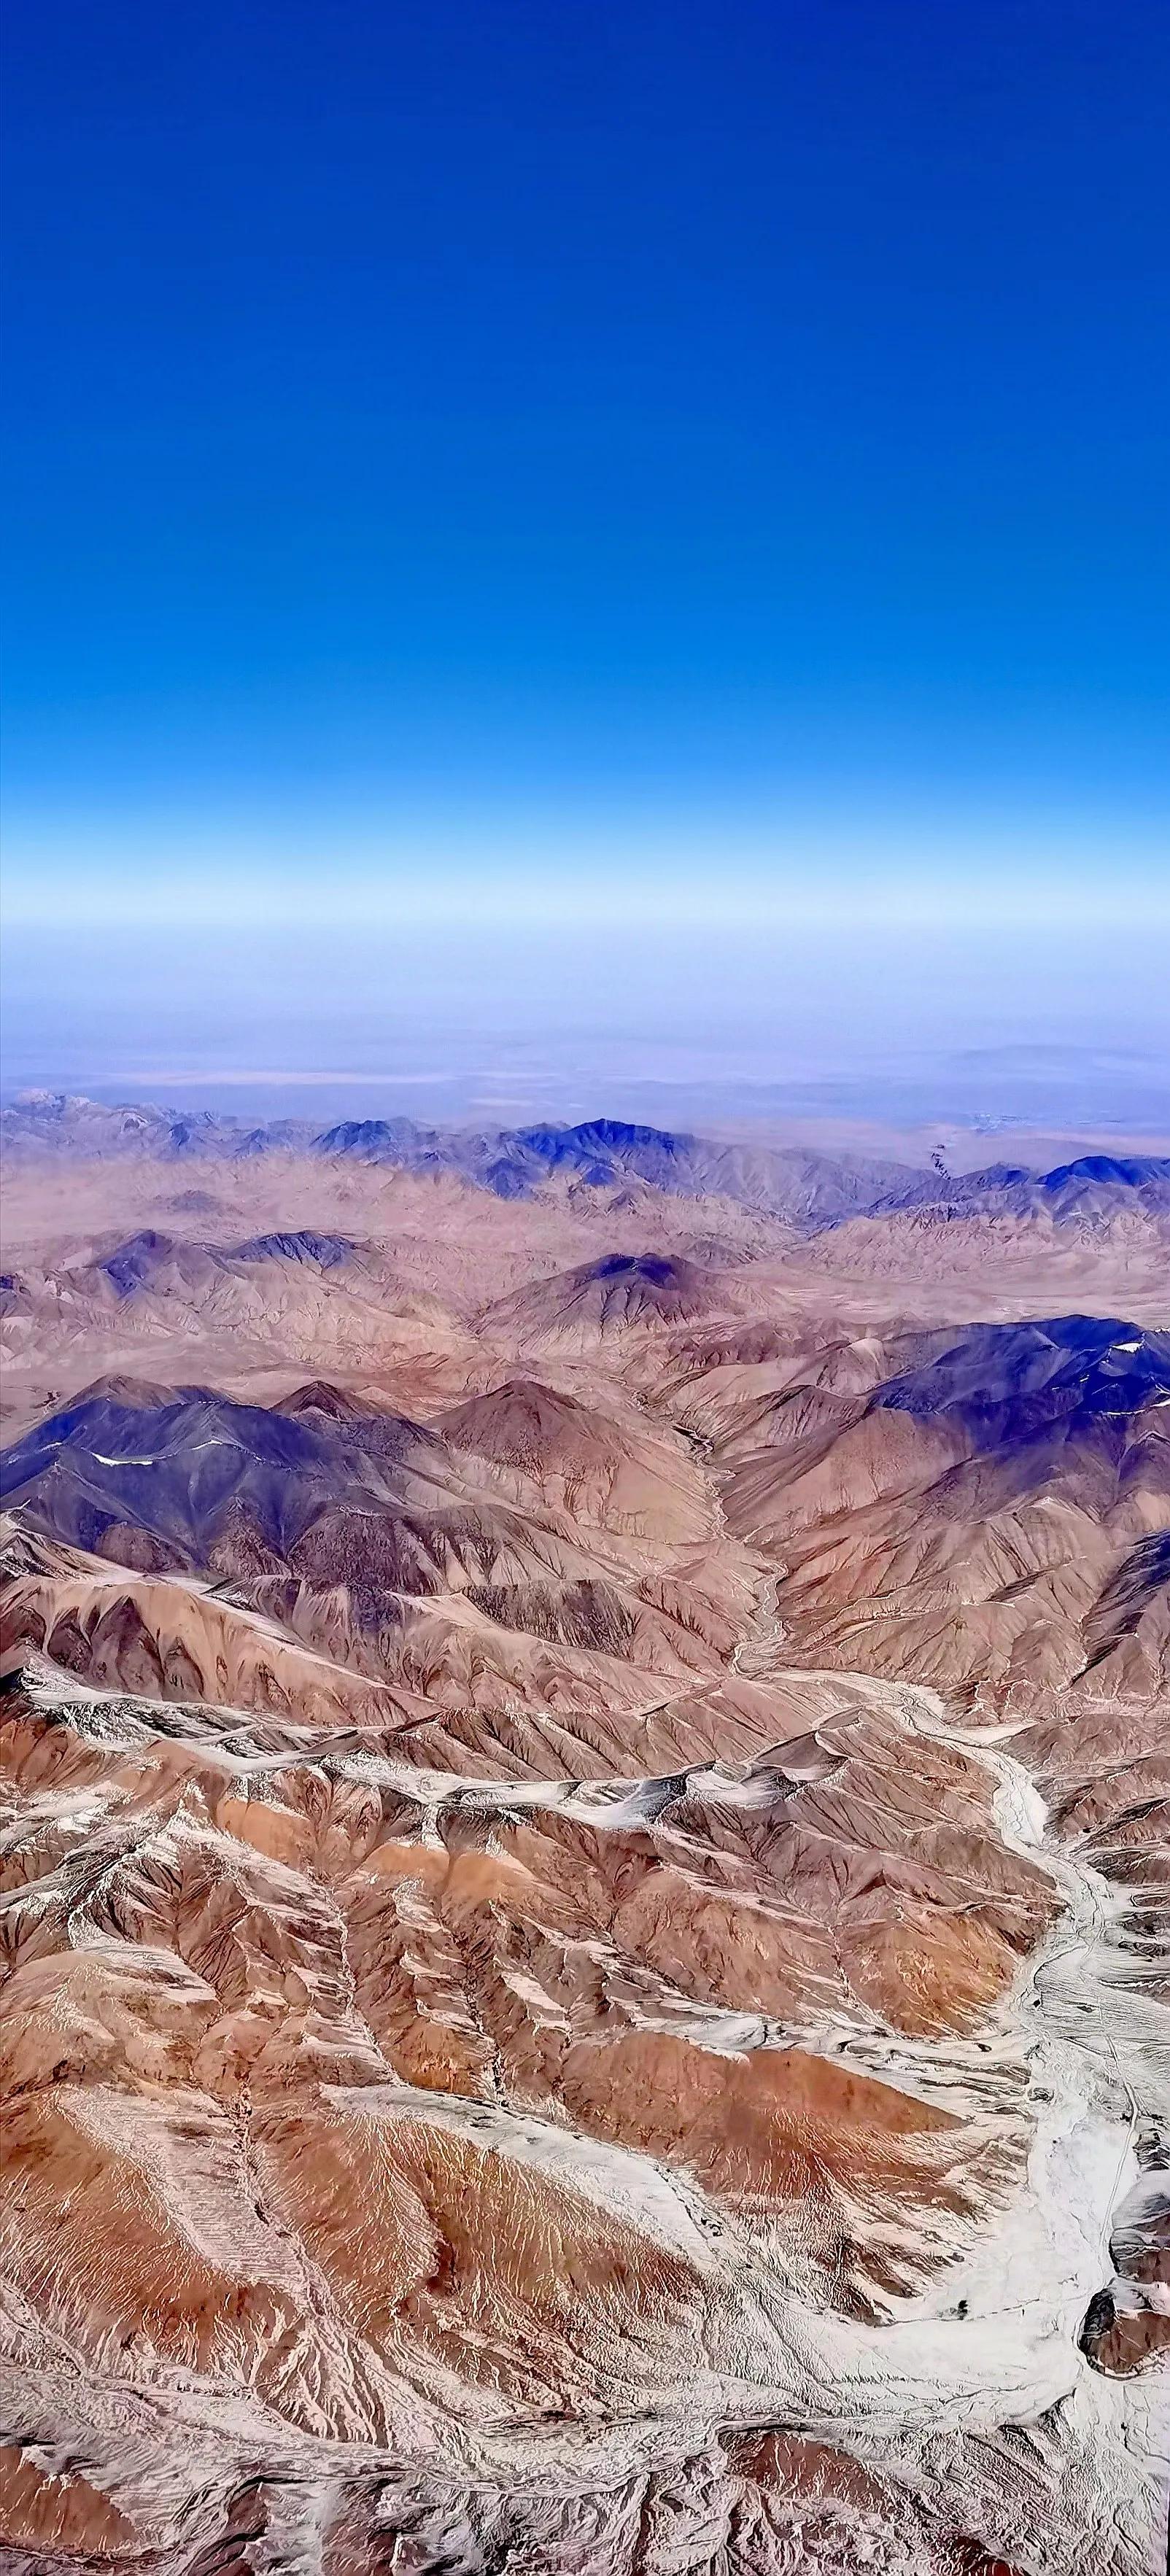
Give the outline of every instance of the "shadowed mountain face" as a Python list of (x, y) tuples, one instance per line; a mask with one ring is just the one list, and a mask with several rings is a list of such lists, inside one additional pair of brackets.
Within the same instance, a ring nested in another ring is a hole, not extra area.
[(978, 1448), (997, 1449), (1028, 1445), (1048, 1433), (1072, 1443), (1114, 1423), (1123, 1438), (1130, 1420), (1149, 1406), (1170, 1401), (1170, 1333), (1141, 1332), (1121, 1321), (1074, 1316), (1032, 1324), (975, 1328), (950, 1341), (922, 1363), (887, 1383), (874, 1397), (874, 1405), (960, 1426)]
[(46, 1422), (5, 1456), (2, 1473), (5, 1498), (23, 1504), (57, 1535), (91, 1548), (119, 1525), (143, 1529), (190, 1563), (204, 1561), (234, 1517), (262, 1548), (287, 1553), (329, 1506), (389, 1506), (406, 1482), (387, 1483), (386, 1461), (442, 1446), (406, 1423), (379, 1420), (369, 1425), (368, 1446), (362, 1443), (363, 1426), (233, 1404), (208, 1390), (190, 1388), (157, 1406), (129, 1405), (101, 1394)]
[(681, 1257), (611, 1255), (521, 1292), (487, 1311), (484, 1328), (522, 1349), (586, 1346), (600, 1339), (720, 1312), (727, 1300), (727, 1283)]
[(158, 1405), (128, 1405), (101, 1394), (44, 1423), (4, 1456), (0, 1490), (35, 1525), (86, 1550), (138, 1563), (147, 1540), (153, 1569), (167, 1564), (241, 1578), (288, 1573), (318, 1594), (344, 1587), (356, 1603), (385, 1609), (399, 1594), (431, 1596), (458, 1589), (462, 1600), (488, 1608), (503, 1625), (623, 1652), (634, 1636), (635, 1618), (604, 1573), (576, 1548), (569, 1528), (522, 1516), (504, 1495), (467, 1480), (441, 1437), (397, 1417), (331, 1401), (331, 1390), (309, 1388), (277, 1411), (239, 1405), (204, 1389), (186, 1389)]
[[(29, 1524), (90, 1553), (146, 1571), (201, 1571), (236, 1586), (235, 1599), (285, 1616), (312, 1643), (328, 1637), (365, 1672), (402, 1680), (407, 1604), (441, 1600), (470, 1652), (480, 1628), (478, 1695), (532, 1689), (505, 1642), (514, 1636), (614, 1657), (656, 1676), (713, 1668), (730, 1636), (729, 1609), (745, 1585), (744, 1566), (728, 1543), (714, 1544), (712, 1515), (688, 1489), (690, 1469), (651, 1441), (626, 1438), (578, 1405), (576, 1483), (613, 1489), (609, 1470), (625, 1463), (628, 1546), (617, 1538), (622, 1514), (600, 1511), (591, 1543), (548, 1488), (495, 1469), (484, 1451), (462, 1459), (439, 1434), (324, 1386), (310, 1384), (271, 1409), (241, 1405), (208, 1389), (100, 1391), (41, 1424), (2, 1457), (0, 1491)], [(674, 1537), (713, 1543), (709, 1577), (692, 1601), (663, 1577), (663, 1561), (638, 1542), (657, 1509), (668, 1565)], [(538, 1475), (564, 1437), (555, 1396), (537, 1391), (535, 1423), (545, 1437), (528, 1451)], [(430, 1686), (437, 1687), (445, 1652), (444, 1626), (436, 1622), (429, 1633)], [(408, 1637), (415, 1658), (423, 1656), (427, 1631), (415, 1613)], [(455, 1688), (464, 1661), (448, 1639), (448, 1683)], [(86, 1670), (74, 1640), (68, 1660)]]
[(1170, 1214), (1170, 1158), (1088, 1155), (1044, 1172), (1003, 1165), (955, 1177), (924, 1177), (916, 1196), (895, 1192), (875, 1204), (875, 1214), (915, 1204), (1012, 1216), (1044, 1214), (1056, 1222), (1094, 1222), (1111, 1215), (1137, 1211), (1161, 1218)]
[[(780, 1609), (808, 1656), (852, 1664), (864, 1645), (867, 1668), (932, 1684), (966, 1707), (976, 1704), (1028, 1711), (1074, 1683), (1094, 1649), (1104, 1600), (1149, 1532), (1170, 1520), (1170, 1335), (1094, 1318), (1066, 1318), (848, 1345), (789, 1370), (780, 1389), (760, 1392), (743, 1369), (721, 1405), (718, 1368), (682, 1399), (683, 1420), (719, 1424), (716, 1445), (729, 1524), (781, 1562)], [(1163, 1684), (1162, 1650), (1151, 1627), (1152, 1666), (1140, 1686), (1149, 1699)]]
[[(0, 1894), (0, 2081), (9, 2190), (0, 2209), (0, 2563), (22, 2576), (366, 2576), (369, 2569), (539, 2576), (1152, 2576), (1165, 2543), (1170, 1865), (1170, 1331), (1154, 1297), (1118, 1294), (1156, 1220), (1087, 1213), (1083, 1190), (1149, 1191), (1144, 1169), (1074, 1179), (1075, 1215), (984, 1217), (977, 1290), (883, 1293), (858, 1269), (857, 1226), (966, 1237), (968, 1218), (937, 1203), (823, 1227), (812, 1245), (700, 1199), (697, 1141), (601, 1122), (481, 1140), (500, 1170), (426, 1167), (427, 1130), (345, 1131), (318, 1154), (200, 1130), (198, 1187), (175, 1195), (174, 1143), (136, 1129), (98, 1173), (101, 1232), (78, 1215), (93, 1157), (48, 1180), (44, 1240), (26, 1215), (3, 1327), (27, 1426), (3, 1453)], [(1083, 1311), (1020, 1288), (1012, 1228), (1075, 1245), (1090, 1291)]]
[(331, 1269), (347, 1261), (355, 1254), (357, 1247), (346, 1239), (336, 1235), (320, 1235), (307, 1230), (262, 1235), (235, 1246), (230, 1258), (241, 1263), (276, 1260), (315, 1264), (322, 1269)]
[(140, 1290), (166, 1288), (173, 1278), (192, 1284), (218, 1269), (228, 1274), (235, 1268), (273, 1260), (311, 1264), (328, 1270), (352, 1258), (358, 1247), (338, 1236), (321, 1236), (308, 1231), (261, 1236), (230, 1248), (200, 1245), (148, 1230), (122, 1244), (93, 1264), (94, 1271), (107, 1279), (121, 1297), (131, 1296)]

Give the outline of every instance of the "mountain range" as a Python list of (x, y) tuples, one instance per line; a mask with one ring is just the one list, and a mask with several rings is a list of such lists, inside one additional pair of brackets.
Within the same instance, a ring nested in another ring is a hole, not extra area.
[(10, 1113), (0, 1315), (7, 1431), (0, 1462), (0, 2077), (7, 2185), (0, 2199), (0, 2561), (7, 2576), (440, 2576), (852, 2576), (1154, 2576), (1165, 2541), (1170, 2129), (1170, 1305), (1165, 1164), (1108, 1158), (963, 1176), (719, 1144), (606, 1121), (469, 1138), (381, 1121), (308, 1134), (41, 1102)]
[(232, 1159), (293, 1150), (411, 1173), (451, 1172), (504, 1199), (527, 1197), (557, 1178), (600, 1192), (638, 1185), (686, 1198), (723, 1198), (811, 1234), (854, 1217), (915, 1209), (1015, 1216), (1044, 1213), (1058, 1223), (1092, 1222), (1104, 1214), (1134, 1211), (1170, 1219), (1170, 1157), (1086, 1155), (1045, 1172), (999, 1163), (960, 1176), (873, 1156), (715, 1141), (602, 1117), (567, 1126), (540, 1124), (517, 1129), (453, 1130), (422, 1125), (406, 1117), (345, 1121), (319, 1131), (311, 1121), (284, 1119), (259, 1125), (209, 1112), (178, 1115), (148, 1105), (106, 1106), (79, 1097), (31, 1092), (0, 1112), (0, 1149), (19, 1158), (44, 1154)]

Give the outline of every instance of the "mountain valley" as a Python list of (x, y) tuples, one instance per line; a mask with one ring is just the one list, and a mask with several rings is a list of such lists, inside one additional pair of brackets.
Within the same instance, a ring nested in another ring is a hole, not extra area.
[(366, 2569), (596, 2576), (1150, 2576), (1163, 2564), (1170, 2457), (1170, 1744), (1170, 1160), (1102, 1156), (963, 1176), (590, 1123), (456, 1138), (400, 1120), (266, 1130), (39, 1097), (5, 1113), (1, 2077), (8, 2144), (0, 2253), (5, 2439), (0, 2449), (0, 2564), (14, 2576), (363, 2576)]

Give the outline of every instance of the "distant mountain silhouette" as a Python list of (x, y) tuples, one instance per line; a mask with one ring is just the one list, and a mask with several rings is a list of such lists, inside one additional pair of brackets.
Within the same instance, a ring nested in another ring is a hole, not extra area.
[[(721, 1141), (603, 1117), (568, 1125), (540, 1123), (514, 1129), (444, 1129), (403, 1117), (341, 1121), (320, 1132), (310, 1121), (280, 1120), (257, 1126), (211, 1113), (178, 1116), (150, 1105), (106, 1106), (83, 1099), (37, 1093), (0, 1112), (0, 1139), (8, 1153), (236, 1159), (282, 1148), (420, 1173), (449, 1172), (505, 1200), (525, 1198), (559, 1177), (597, 1191), (649, 1187), (678, 1197), (721, 1197), (811, 1235), (861, 1216), (936, 1209), (942, 1214), (1046, 1217), (1057, 1224), (1094, 1224), (1132, 1210), (1159, 1218), (1170, 1215), (1170, 1157), (1087, 1155), (1044, 1172), (1002, 1162), (957, 1176), (876, 1156)], [(240, 1248), (236, 1257), (264, 1258), (268, 1252), (321, 1260), (305, 1235), (303, 1254), (290, 1251), (292, 1237), (262, 1238), (263, 1250)]]

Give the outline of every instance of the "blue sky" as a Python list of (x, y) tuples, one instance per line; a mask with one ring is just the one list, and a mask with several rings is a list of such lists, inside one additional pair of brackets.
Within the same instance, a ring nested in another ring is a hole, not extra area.
[[(287, 0), (248, 7), (10, 2), (7, 85), (6, 773), (7, 867), (22, 1073), (59, 1043), (39, 928), (62, 924), (109, 988), (104, 1034), (62, 1049), (112, 1076), (168, 1035), (147, 962), (162, 921), (186, 949), (180, 996), (193, 1030), (216, 999), (206, 916), (234, 920), (237, 950), (279, 988), (270, 924), (334, 941), (338, 991), (357, 989), (376, 1057), (378, 1013), (408, 1015), (420, 918), (443, 940), (495, 939), (497, 1017), (571, 989), (584, 922), (601, 995), (607, 949), (669, 913), (697, 968), (712, 924), (722, 939), (724, 1014), (735, 1013), (736, 957), (781, 934), (862, 936), (894, 976), (908, 933), (927, 935), (973, 1036), (1003, 1022), (1000, 967), (975, 967), (970, 933), (1052, 938), (1045, 1015), (1082, 1015), (1084, 976), (1064, 977), (1062, 940), (1098, 962), (1101, 1030), (1126, 1019), (1123, 943), (1099, 938), (1103, 920), (1152, 931), (1167, 909), (1167, 175), (1170, 13), (1143, 0), (619, 0)], [(214, 1044), (247, 1053), (246, 1014)]]

